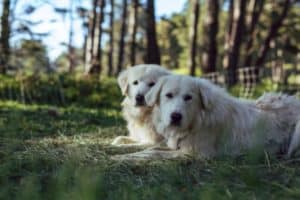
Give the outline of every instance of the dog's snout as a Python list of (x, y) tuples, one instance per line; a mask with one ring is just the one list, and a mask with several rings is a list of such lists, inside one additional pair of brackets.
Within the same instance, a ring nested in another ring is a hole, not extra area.
[(139, 105), (144, 105), (145, 104), (145, 100), (144, 95), (138, 94), (138, 96), (137, 94), (135, 98), (136, 100), (136, 104)]
[(181, 122), (182, 118), (182, 114), (177, 112), (173, 112), (171, 115), (171, 123), (175, 125), (179, 124)]

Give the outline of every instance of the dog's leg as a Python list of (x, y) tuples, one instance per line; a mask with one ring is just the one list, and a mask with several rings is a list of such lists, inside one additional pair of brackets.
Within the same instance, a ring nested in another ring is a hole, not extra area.
[(146, 150), (134, 153), (120, 155), (116, 155), (112, 157), (113, 160), (124, 161), (137, 161), (156, 160), (172, 159), (181, 158), (185, 158), (186, 156), (187, 155), (182, 152), (177, 150), (166, 150), (146, 149)]
[(111, 144), (111, 145), (119, 147), (130, 148), (134, 147), (139, 148), (148, 148), (148, 147), (150, 148), (154, 146), (154, 144), (150, 143), (142, 143), (138, 142), (130, 137), (128, 136), (118, 136), (118, 137), (114, 139), (114, 140)]
[(111, 144), (111, 145), (118, 146), (133, 144), (135, 144), (138, 142), (134, 140), (130, 137), (128, 136), (119, 136), (115, 138)]
[(300, 144), (300, 121), (299, 119), (298, 123), (297, 123), (293, 134), (291, 140), (289, 147), (287, 156), (289, 157), (289, 158), (293, 156), (294, 153), (298, 150), (299, 150)]

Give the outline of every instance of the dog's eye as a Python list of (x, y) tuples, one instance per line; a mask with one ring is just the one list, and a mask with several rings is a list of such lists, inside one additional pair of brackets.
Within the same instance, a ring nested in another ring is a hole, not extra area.
[(153, 87), (155, 84), (155, 82), (150, 82), (148, 85), (149, 87)]
[(192, 96), (190, 95), (185, 95), (184, 97), (184, 101), (188, 101), (192, 99)]
[(133, 85), (137, 85), (138, 83), (138, 81), (136, 79), (133, 83)]
[(171, 93), (167, 93), (165, 96), (170, 99), (173, 98), (173, 94)]

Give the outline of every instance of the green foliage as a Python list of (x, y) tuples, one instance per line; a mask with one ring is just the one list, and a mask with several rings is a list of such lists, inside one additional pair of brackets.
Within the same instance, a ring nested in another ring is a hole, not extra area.
[(16, 80), (12, 77), (4, 76), (0, 77), (0, 99), (18, 101), (26, 103), (32, 103), (56, 105), (69, 105), (91, 107), (119, 107), (119, 103), (121, 100), (121, 95), (114, 79), (104, 79), (100, 81), (97, 79), (77, 78), (71, 75), (57, 74), (51, 74), (53, 75), (35, 76), (19, 76)]
[(51, 71), (50, 66), (50, 62), (48, 58), (46, 47), (41, 41), (37, 40), (30, 40), (22, 39), (24, 40), (20, 41), (20, 46), (13, 50), (14, 53), (11, 58), (11, 65), (26, 73), (30, 73), (45, 72)]

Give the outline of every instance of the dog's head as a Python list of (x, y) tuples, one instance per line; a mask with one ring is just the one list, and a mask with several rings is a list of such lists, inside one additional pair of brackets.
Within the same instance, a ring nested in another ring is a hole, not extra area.
[(193, 128), (196, 119), (200, 113), (206, 111), (210, 109), (212, 103), (212, 99), (210, 97), (210, 87), (205, 87), (207, 81), (202, 79), (198, 79), (186, 76), (171, 75), (169, 76), (165, 76), (160, 78), (157, 84), (150, 90), (146, 96), (146, 101), (147, 105), (151, 106), (155, 105), (159, 107), (160, 114), (160, 127), (163, 127), (165, 129), (171, 128), (176, 130), (185, 131)]
[(121, 89), (123, 95), (127, 96), (132, 104), (133, 106), (140, 107), (146, 106), (145, 101), (145, 96), (150, 89), (155, 85), (159, 77), (170, 74), (167, 70), (158, 65), (148, 64), (144, 64), (142, 65), (138, 65), (130, 68), (124, 71), (122, 71), (118, 77), (118, 83)]

